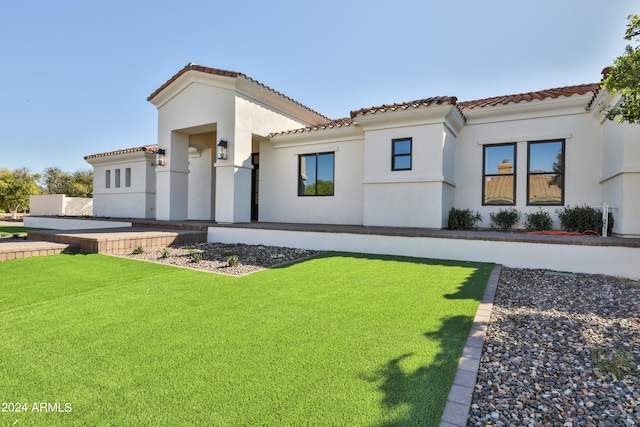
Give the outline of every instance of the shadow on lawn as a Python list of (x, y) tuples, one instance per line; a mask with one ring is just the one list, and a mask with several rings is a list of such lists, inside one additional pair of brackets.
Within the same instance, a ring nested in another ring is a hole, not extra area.
[(426, 339), (439, 341), (440, 350), (433, 362), (408, 373), (401, 366), (404, 361), (414, 357), (413, 353), (404, 354), (391, 360), (383, 366), (374, 375), (364, 378), (368, 381), (381, 384), (377, 388), (385, 394), (381, 403), (386, 414), (382, 418), (392, 418), (377, 425), (381, 427), (425, 426), (438, 426), (457, 368), (460, 355), (474, 318), (463, 316), (455, 316), (445, 320), (441, 328), (436, 332), (424, 334)]

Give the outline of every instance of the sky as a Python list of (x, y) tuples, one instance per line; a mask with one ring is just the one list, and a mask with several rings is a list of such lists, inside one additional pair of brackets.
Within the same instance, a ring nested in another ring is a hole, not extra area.
[(145, 99), (188, 63), (240, 72), (331, 118), (348, 117), (351, 110), (436, 96), (455, 96), (462, 101), (600, 81), (602, 70), (624, 52), (627, 15), (640, 12), (640, 0), (439, 0), (290, 0), (201, 1), (131, 0), (0, 0), (0, 168), (27, 167), (38, 174), (52, 165), (68, 172), (91, 167), (82, 159), (85, 155), (157, 143), (157, 109)]

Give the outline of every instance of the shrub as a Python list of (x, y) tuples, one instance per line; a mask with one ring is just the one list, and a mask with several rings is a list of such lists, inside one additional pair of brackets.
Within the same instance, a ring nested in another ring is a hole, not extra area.
[(133, 249), (132, 253), (135, 254), (143, 254), (144, 252), (144, 250), (142, 246), (137, 246), (137, 247)]
[(195, 252), (192, 257), (191, 260), (192, 263), (197, 263), (201, 262), (202, 258), (202, 256), (200, 252)]
[(611, 374), (614, 380), (621, 380), (625, 375), (633, 370), (633, 366), (631, 358), (629, 354), (625, 352), (620, 352), (613, 348), (609, 347), (596, 346), (596, 347), (592, 349), (592, 356), (598, 368), (604, 372), (612, 373)]
[(490, 213), (491, 223), (492, 228), (496, 228), (500, 230), (507, 231), (511, 229), (520, 219), (521, 215), (519, 211), (514, 208), (509, 208), (505, 209), (499, 209), (498, 213)]
[(170, 256), (170, 248), (166, 247), (159, 249), (158, 251), (162, 259), (163, 258), (169, 258)]
[(234, 254), (230, 256), (229, 256), (227, 260), (227, 263), (229, 267), (235, 267), (239, 265), (239, 259), (238, 255)]
[(525, 227), (526, 231), (541, 231), (550, 230), (553, 225), (553, 221), (549, 213), (541, 208), (537, 212), (529, 213), (524, 216), (526, 216)]
[[(602, 216), (602, 212), (598, 209), (586, 205), (573, 207), (568, 206), (561, 209), (556, 210), (559, 217), (562, 229), (569, 232), (577, 232), (581, 233), (585, 231), (590, 230), (601, 233), (603, 225)], [(613, 228), (614, 222), (613, 214), (609, 211), (608, 216), (608, 225), (607, 232), (609, 236)]]
[(457, 209), (453, 207), (449, 210), (448, 221), (448, 229), (453, 230), (470, 230), (475, 228), (477, 223), (482, 220), (482, 215), (478, 212), (474, 212), (469, 209)]

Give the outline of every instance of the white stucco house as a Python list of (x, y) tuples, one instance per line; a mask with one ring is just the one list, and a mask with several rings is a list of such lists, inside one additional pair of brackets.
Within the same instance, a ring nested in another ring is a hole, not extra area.
[(85, 156), (94, 169), (94, 215), (99, 216), (169, 220), (205, 220), (229, 224), (249, 221), (445, 228), (450, 207), (479, 210), (488, 226), (489, 213), (505, 207), (514, 207), (524, 214), (543, 208), (556, 217), (555, 210), (568, 205), (612, 206), (615, 219), (614, 234), (640, 237), (640, 126), (608, 121), (599, 105), (616, 101), (596, 83), (462, 102), (454, 97), (436, 97), (351, 111), (350, 117), (332, 120), (241, 73), (188, 64), (147, 98), (158, 110), (158, 144)]

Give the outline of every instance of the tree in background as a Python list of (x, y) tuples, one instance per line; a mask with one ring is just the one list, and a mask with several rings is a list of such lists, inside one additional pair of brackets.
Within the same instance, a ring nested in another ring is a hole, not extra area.
[(70, 197), (92, 197), (93, 187), (93, 173), (91, 169), (85, 170), (79, 170), (71, 174), (63, 171), (57, 167), (50, 167), (45, 169), (39, 181), (41, 190), (45, 194), (64, 194)]
[[(620, 102), (615, 105), (603, 105), (607, 118), (611, 120), (617, 118), (618, 122), (640, 123), (640, 47), (627, 45), (625, 54), (619, 57), (614, 61), (614, 65), (607, 70), (608, 73), (602, 83), (602, 87), (613, 95), (620, 94), (621, 98)], [(625, 39), (631, 41), (640, 42), (640, 16), (636, 14), (628, 16), (627, 29), (625, 35)]]
[(29, 207), (29, 196), (39, 194), (39, 189), (36, 182), (39, 177), (37, 174), (32, 174), (28, 168), (22, 168), (12, 171), (5, 169), (0, 169), (0, 209), (10, 211), (15, 220), (18, 210), (27, 210)]

